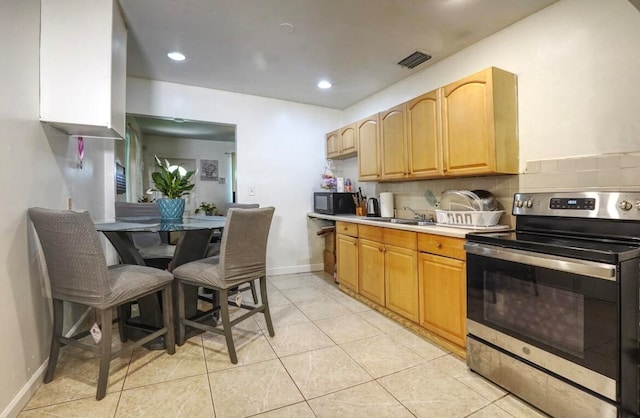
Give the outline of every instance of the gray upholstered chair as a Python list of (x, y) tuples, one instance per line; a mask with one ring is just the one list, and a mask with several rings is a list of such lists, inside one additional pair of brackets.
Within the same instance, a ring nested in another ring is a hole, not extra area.
[[(219, 257), (212, 257), (187, 263), (177, 267), (173, 271), (177, 285), (178, 315), (179, 319), (177, 340), (179, 345), (184, 343), (186, 326), (216, 333), (225, 336), (231, 362), (236, 365), (237, 360), (231, 327), (257, 313), (263, 313), (270, 336), (274, 336), (267, 295), (266, 276), (266, 252), (269, 231), (275, 208), (271, 207), (266, 208), (244, 209), (231, 208), (228, 212), (221, 244), (221, 253)], [(208, 288), (219, 292), (222, 329), (185, 318), (184, 301), (184, 284)], [(229, 313), (229, 304), (236, 305), (228, 300), (230, 290), (259, 278), (261, 303), (257, 306), (239, 305), (248, 311), (231, 321)]]
[[(212, 242), (209, 246), (207, 253), (207, 257), (211, 257), (219, 255), (220, 251), (220, 241), (222, 234), (221, 232), (214, 232), (212, 238)], [(223, 213), (223, 216), (226, 216), (230, 208), (258, 208), (259, 204), (255, 203), (255, 204), (228, 203), (226, 202)]]
[[(206, 256), (209, 257), (218, 256), (220, 253), (220, 241), (223, 233), (218, 232), (214, 232), (212, 241), (216, 241), (209, 244), (208, 250)], [(246, 209), (259, 207), (258, 203), (249, 204), (235, 203), (226, 203), (223, 212), (224, 216), (227, 216), (229, 209), (234, 208), (242, 208)], [(244, 291), (250, 288), (254, 303), (255, 304), (259, 303), (258, 302), (257, 292), (254, 281), (250, 281), (248, 287), (241, 288), (236, 291)]]
[[(160, 232), (131, 232), (129, 234), (137, 250), (148, 265), (166, 268), (168, 264), (171, 260), (175, 251), (175, 245), (168, 244), (168, 239), (162, 239)], [(115, 202), (115, 214), (116, 218), (138, 217), (151, 217), (160, 218), (160, 213), (156, 203)]]
[[(100, 400), (105, 396), (111, 360), (120, 355), (122, 351), (132, 349), (164, 335), (167, 352), (171, 354), (175, 353), (175, 344), (172, 301), (173, 274), (163, 270), (137, 265), (117, 265), (108, 267), (98, 233), (88, 212), (77, 212), (36, 208), (31, 208), (27, 211), (39, 238), (46, 262), (53, 304), (53, 324), (49, 360), (44, 382), (49, 384), (53, 379), (61, 345), (72, 345), (101, 353), (96, 399)], [(112, 336), (113, 308), (144, 296), (158, 292), (162, 293), (164, 326), (141, 339), (117, 351), (112, 353)], [(85, 305), (96, 309), (101, 319), (102, 338), (98, 346), (78, 341), (86, 332), (67, 338), (63, 333), (63, 301)]]

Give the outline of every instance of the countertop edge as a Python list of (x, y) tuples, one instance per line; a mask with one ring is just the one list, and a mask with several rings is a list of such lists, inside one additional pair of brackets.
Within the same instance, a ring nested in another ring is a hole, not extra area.
[(329, 215), (312, 212), (308, 212), (306, 217), (328, 220), (349, 222), (373, 226), (417, 232), (459, 238), (465, 238), (468, 233), (486, 233), (504, 231), (510, 230), (507, 228), (497, 228), (494, 230), (484, 229), (480, 230), (476, 229), (468, 229), (435, 225), (419, 226), (415, 225), (399, 224), (369, 220), (365, 217), (348, 214), (334, 215)]

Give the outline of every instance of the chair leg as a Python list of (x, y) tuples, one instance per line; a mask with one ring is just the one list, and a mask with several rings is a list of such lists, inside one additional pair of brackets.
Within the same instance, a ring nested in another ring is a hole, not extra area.
[(168, 283), (162, 292), (163, 306), (163, 319), (164, 325), (167, 329), (167, 332), (165, 336), (165, 344), (167, 353), (171, 355), (175, 354), (175, 333), (173, 317), (173, 308), (172, 287), (172, 283)]
[(272, 338), (275, 334), (272, 322), (269, 307), (267, 293), (267, 289), (266, 276), (264, 276), (259, 279), (260, 283), (261, 295), (262, 303), (264, 307), (264, 312), (263, 312), (267, 326), (269, 334)]
[(220, 291), (221, 316), (223, 329), (231, 362), (233, 364), (237, 364), (238, 361), (233, 340), (232, 332), (230, 324), (229, 306), (228, 299), (228, 289), (224, 289)]
[(177, 287), (177, 292), (176, 299), (177, 297), (178, 318), (178, 322), (177, 327), (178, 331), (177, 340), (177, 345), (182, 346), (185, 342), (185, 326), (184, 322), (185, 318), (184, 285), (182, 281), (178, 280), (175, 280)]
[(100, 311), (102, 328), (101, 326), (102, 338), (100, 344), (100, 365), (96, 397), (96, 400), (100, 400), (104, 398), (106, 393), (107, 385), (109, 374), (109, 369), (111, 360), (112, 326), (112, 308), (108, 308)]
[(250, 284), (250, 287), (254, 303), (254, 305), (257, 305), (258, 303), (258, 298), (255, 283), (255, 281), (252, 281), (248, 284)]
[(131, 304), (126, 304), (117, 307), (118, 317), (118, 326), (120, 341), (124, 343), (128, 341), (128, 338), (126, 334), (126, 321), (130, 318)]
[(63, 300), (53, 299), (53, 322), (49, 357), (47, 369), (44, 380), (45, 383), (49, 383), (53, 380), (60, 350), (60, 343), (58, 337), (62, 335), (63, 321)]

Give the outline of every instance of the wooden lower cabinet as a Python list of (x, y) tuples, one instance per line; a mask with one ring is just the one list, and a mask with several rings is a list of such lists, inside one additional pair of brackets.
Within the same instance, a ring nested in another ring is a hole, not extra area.
[(383, 306), (385, 305), (385, 259), (384, 246), (382, 243), (360, 238), (358, 243), (359, 259), (359, 293), (369, 299)]
[(340, 285), (418, 325), (450, 349), (456, 348), (464, 356), (466, 344), (466, 256), (464, 249), (465, 239), (352, 223), (336, 222), (337, 273)]
[(359, 261), (358, 252), (358, 238), (341, 234), (337, 234), (336, 238), (337, 252), (337, 279), (339, 284), (357, 293), (359, 291), (358, 286), (358, 265)]
[(386, 307), (391, 310), (408, 319), (417, 323), (419, 318), (418, 276), (416, 269), (418, 254), (415, 249), (408, 249), (390, 245), (385, 245), (385, 262), (384, 267), (385, 275)]
[(421, 326), (461, 347), (466, 347), (466, 274), (465, 261), (426, 253), (421, 253), (418, 257), (419, 278), (420, 316), (419, 322)]

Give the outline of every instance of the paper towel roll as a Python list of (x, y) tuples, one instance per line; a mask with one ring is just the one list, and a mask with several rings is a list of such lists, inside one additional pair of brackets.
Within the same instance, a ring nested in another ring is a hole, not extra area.
[(389, 192), (380, 193), (380, 213), (381, 217), (394, 217), (394, 206), (393, 193)]

